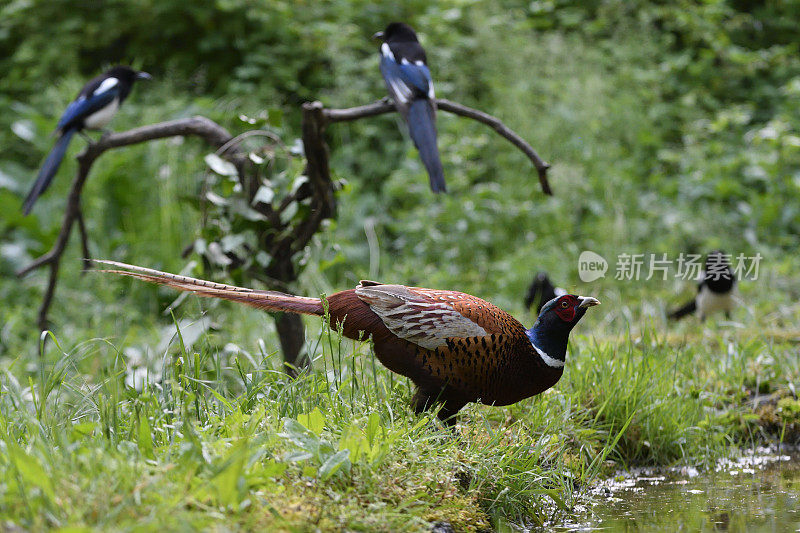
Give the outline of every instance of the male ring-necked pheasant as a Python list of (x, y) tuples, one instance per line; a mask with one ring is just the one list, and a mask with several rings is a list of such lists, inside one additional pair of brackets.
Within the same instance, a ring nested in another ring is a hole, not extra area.
[[(382, 284), (370, 281), (363, 281), (354, 289), (338, 292), (327, 297), (327, 306), (332, 323), (342, 325), (344, 335), (352, 339), (372, 337), (376, 356), (388, 369), (411, 379), (419, 387), (411, 403), (418, 413), (441, 402), (439, 418), (449, 424), (455, 423), (455, 415), (466, 403), (480, 401), (485, 404), (508, 405), (542, 392), (556, 384), (563, 372), (569, 333), (589, 307), (600, 303), (597, 299), (566, 294), (550, 301), (543, 307), (534, 327), (527, 329), (510, 315), (487, 301), (461, 292)], [(241, 302), (260, 309), (323, 316), (324, 310), (322, 299), (238, 287), (206, 281), (112, 261), (96, 261), (118, 268), (106, 271), (206, 296)]]

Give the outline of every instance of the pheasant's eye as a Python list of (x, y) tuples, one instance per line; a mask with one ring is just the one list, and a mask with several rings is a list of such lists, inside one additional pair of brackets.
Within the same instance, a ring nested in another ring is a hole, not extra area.
[(561, 307), (563, 308), (567, 308), (569, 305), (567, 301), (565, 300), (561, 302)]

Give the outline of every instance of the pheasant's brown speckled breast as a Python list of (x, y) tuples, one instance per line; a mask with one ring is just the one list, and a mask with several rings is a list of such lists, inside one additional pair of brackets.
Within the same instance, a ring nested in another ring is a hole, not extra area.
[(468, 401), (480, 401), (487, 404), (508, 405), (537, 394), (551, 387), (560, 379), (563, 369), (550, 367), (542, 363), (526, 337), (492, 333), (486, 336), (455, 339), (449, 339), (446, 346), (438, 348), (428, 359), (434, 361), (430, 365), (431, 371), (446, 377), (450, 386), (461, 392)]

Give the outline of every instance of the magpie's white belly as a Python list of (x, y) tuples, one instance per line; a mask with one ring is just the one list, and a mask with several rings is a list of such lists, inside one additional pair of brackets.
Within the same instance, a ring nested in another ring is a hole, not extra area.
[(107, 106), (88, 116), (84, 120), (84, 127), (91, 129), (102, 129), (109, 123), (119, 109), (119, 102), (117, 98), (114, 98)]
[(696, 299), (697, 305), (697, 311), (700, 318), (704, 318), (715, 312), (722, 311), (732, 311), (735, 306), (734, 290), (724, 294), (714, 293), (704, 285), (699, 292)]

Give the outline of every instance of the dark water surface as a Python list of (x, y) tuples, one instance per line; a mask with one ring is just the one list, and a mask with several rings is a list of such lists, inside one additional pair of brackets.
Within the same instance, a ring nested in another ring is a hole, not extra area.
[(664, 474), (641, 472), (637, 475), (621, 476), (603, 483), (597, 491), (593, 503), (582, 513), (576, 513), (574, 520), (556, 527), (555, 531), (616, 531), (631, 532), (670, 531), (793, 532), (800, 531), (800, 456), (761, 455), (719, 464), (716, 472), (699, 474), (692, 469), (677, 470)]

